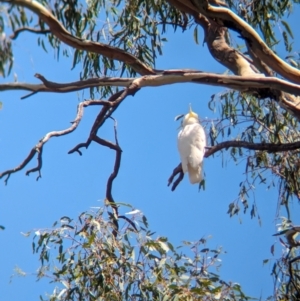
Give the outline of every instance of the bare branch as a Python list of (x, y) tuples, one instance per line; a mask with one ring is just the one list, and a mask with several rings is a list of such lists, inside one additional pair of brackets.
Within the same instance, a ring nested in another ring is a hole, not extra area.
[(40, 30), (29, 27), (21, 27), (23, 28), (16, 29), (10, 36), (11, 39), (16, 39), (20, 33), (24, 31), (28, 31), (32, 33), (39, 34), (47, 34), (52, 32), (49, 30)]
[[(110, 216), (111, 216), (114, 227), (113, 235), (116, 237), (119, 228), (118, 221), (119, 216), (118, 212), (118, 208), (113, 198), (112, 193), (112, 186), (114, 181), (118, 174), (121, 162), (121, 158), (122, 150), (119, 145), (117, 135), (117, 124), (115, 119), (110, 116), (117, 108), (124, 99), (129, 95), (133, 95), (140, 89), (136, 84), (132, 83), (128, 88), (118, 92), (111, 96), (108, 102), (111, 106), (103, 106), (101, 110), (96, 118), (91, 130), (88, 138), (86, 142), (79, 144), (67, 153), (72, 153), (76, 151), (81, 155), (80, 148), (85, 147), (87, 148), (92, 141), (116, 151), (115, 163), (114, 166), (113, 171), (108, 179), (107, 183), (106, 192), (106, 199), (108, 203), (112, 208), (113, 212)], [(97, 131), (103, 124), (108, 117), (114, 120), (114, 127), (115, 143), (113, 143), (97, 136)]]
[(119, 48), (88, 40), (82, 39), (72, 35), (55, 17), (54, 15), (41, 4), (34, 0), (1, 0), (0, 2), (6, 2), (11, 4), (20, 6), (25, 7), (35, 13), (48, 25), (51, 32), (54, 35), (60, 40), (68, 45), (78, 49), (91, 52), (100, 54), (110, 59), (118, 60), (127, 64), (134, 70), (140, 74), (144, 75), (151, 74), (155, 74), (155, 71), (151, 67), (147, 66), (134, 56)]
[(70, 154), (76, 152), (78, 152), (81, 156), (82, 154), (80, 150), (80, 149), (84, 147), (87, 148), (94, 139), (94, 137), (96, 137), (98, 129), (104, 124), (105, 120), (111, 116), (111, 115), (117, 108), (121, 102), (128, 94), (126, 93), (130, 90), (126, 89), (118, 92), (112, 95), (106, 103), (107, 105), (102, 108), (96, 118), (92, 127), (88, 138), (86, 142), (82, 143), (80, 143), (73, 148), (67, 153)]
[(225, 141), (213, 146), (206, 150), (205, 157), (208, 157), (217, 152), (223, 149), (227, 149), (231, 147), (246, 148), (246, 149), (255, 150), (266, 151), (269, 153), (281, 152), (285, 151), (289, 151), (293, 150), (300, 149), (300, 141), (295, 142), (291, 143), (282, 144), (268, 143), (254, 143), (243, 141)]
[(30, 152), (23, 162), (18, 166), (12, 169), (7, 170), (0, 174), (0, 179), (5, 176), (7, 176), (4, 182), (6, 186), (11, 174), (17, 172), (21, 170), (31, 161), (34, 156), (36, 152), (36, 148), (34, 147)]
[[(34, 92), (33, 94), (40, 92), (47, 92), (66, 93), (80, 90), (93, 87), (104, 86), (114, 86), (112, 87), (124, 86), (125, 87), (131, 84), (133, 79), (127, 78), (112, 78), (108, 77), (100, 78), (92, 78), (85, 80), (78, 81), (66, 83), (58, 83), (47, 80), (43, 75), (39, 74), (35, 74), (35, 77), (41, 80), (44, 84), (32, 84), (15, 82), (13, 83), (0, 84), (0, 91), (15, 90), (25, 90)], [(21, 98), (22, 99), (26, 98), (32, 95), (32, 94), (26, 96)]]
[(44, 76), (37, 74), (35, 76), (44, 82), (42, 84), (12, 83), (0, 84), (0, 91), (13, 90), (26, 90), (36, 92), (48, 92), (65, 93), (84, 89), (99, 86), (128, 87), (132, 84), (138, 85), (138, 88), (159, 86), (182, 83), (190, 83), (203, 84), (224, 87), (244, 91), (250, 91), (256, 89), (272, 89), (296, 95), (300, 95), (300, 85), (294, 84), (284, 80), (274, 77), (239, 76), (233, 75), (227, 75), (215, 73), (210, 73), (194, 70), (175, 69), (173, 70), (168, 70), (160, 71), (160, 74), (156, 75), (145, 76), (137, 78), (114, 78), (110, 77), (98, 78), (93, 78), (85, 80), (66, 83), (57, 83), (46, 80)]
[(116, 123), (115, 119), (112, 118), (114, 121), (115, 144), (109, 141), (103, 139), (97, 136), (93, 136), (93, 140), (101, 145), (108, 147), (116, 151), (116, 154), (114, 167), (112, 172), (108, 179), (107, 183), (106, 192), (106, 199), (111, 207), (113, 211), (113, 213), (111, 216), (114, 227), (113, 235), (116, 237), (118, 229), (119, 229), (118, 220), (119, 216), (118, 212), (118, 208), (113, 198), (112, 193), (112, 188), (113, 182), (117, 176), (118, 174), (121, 162), (121, 158), (122, 150), (118, 144), (117, 132), (116, 127)]
[[(289, 110), (296, 118), (300, 119), (300, 97), (295, 97), (295, 95), (300, 95), (300, 86), (275, 77), (258, 77), (253, 74), (249, 76), (239, 76), (200, 72), (202, 71), (188, 70), (160, 70), (158, 75), (152, 75), (135, 78), (111, 78), (107, 77), (73, 82), (61, 84), (46, 80), (44, 76), (37, 74), (36, 77), (43, 81), (43, 85), (35, 85), (20, 83), (0, 84), (0, 91), (9, 90), (18, 90), (22, 89), (26, 90), (30, 90), (34, 92), (51, 92), (64, 93), (97, 86), (120, 86), (129, 87), (123, 91), (126, 91), (132, 96), (139, 89), (145, 87), (153, 87), (181, 83), (192, 83), (209, 85), (225, 87), (240, 91), (259, 94), (262, 98), (269, 97), (276, 101), (285, 109)], [(119, 95), (120, 99), (116, 103), (122, 101), (123, 96)], [(102, 103), (109, 106), (109, 103)], [(111, 106), (116, 106), (112, 102)]]
[[(227, 149), (233, 147), (241, 148), (245, 148), (251, 150), (267, 151), (268, 153), (283, 152), (295, 150), (300, 149), (300, 141), (295, 142), (291, 143), (282, 144), (268, 143), (254, 143), (243, 141), (226, 141), (218, 144), (214, 146), (208, 147), (205, 153), (205, 157), (208, 157), (223, 149)], [(173, 183), (171, 190), (174, 191), (179, 184), (182, 180), (184, 176), (181, 165), (181, 162), (173, 171), (168, 181), (168, 187)], [(173, 184), (174, 179), (178, 174), (178, 177)]]
[(50, 81), (40, 74), (36, 73), (35, 77), (39, 79), (43, 82), (44, 86), (52, 92), (56, 92), (56, 90), (59, 90), (59, 92), (64, 92), (75, 91), (87, 88), (95, 87), (100, 86), (112, 86), (116, 87), (121, 86), (125, 86), (125, 87), (130, 85), (132, 81), (132, 79), (128, 78), (117, 78), (105, 77), (98, 79), (100, 78), (92, 78), (90, 79), (77, 81), (63, 84)]
[(36, 179), (38, 181), (41, 177), (42, 160), (43, 145), (41, 145), (41, 146), (38, 150), (36, 147), (37, 157), (37, 166), (33, 168), (28, 170), (26, 173), (27, 177), (30, 173), (34, 172), (38, 172), (38, 175)]
[(27, 171), (26, 176), (33, 172), (39, 172), (37, 180), (42, 176), (40, 172), (42, 167), (42, 155), (43, 147), (46, 143), (49, 140), (53, 137), (57, 137), (61, 136), (66, 135), (74, 131), (78, 126), (82, 118), (83, 114), (83, 108), (90, 105), (103, 105), (103, 101), (85, 101), (78, 104), (77, 110), (77, 114), (75, 119), (70, 127), (64, 130), (58, 131), (53, 131), (48, 133), (41, 139), (37, 145), (33, 147), (28, 155), (22, 163), (18, 166), (12, 169), (9, 169), (1, 173), (0, 174), (0, 179), (5, 176), (8, 177), (4, 180), (6, 185), (11, 174), (21, 170), (31, 161), (37, 152), (37, 162), (38, 160), (37, 166)]

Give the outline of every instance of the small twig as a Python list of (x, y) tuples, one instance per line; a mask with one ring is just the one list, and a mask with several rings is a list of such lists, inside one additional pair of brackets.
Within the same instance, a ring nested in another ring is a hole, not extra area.
[(41, 30), (28, 27), (23, 27), (21, 28), (20, 28), (14, 31), (13, 34), (10, 35), (10, 38), (14, 40), (15, 39), (17, 38), (20, 33), (24, 31), (28, 31), (32, 33), (39, 34), (47, 34), (52, 32), (49, 30)]
[(88, 139), (86, 142), (80, 143), (75, 146), (75, 147), (68, 151), (68, 154), (71, 154), (75, 152), (78, 152), (81, 157), (82, 155), (82, 151), (81, 153), (80, 148), (84, 148), (82, 147), (88, 148), (88, 147), (92, 141), (93, 140)]
[(114, 150), (119, 151), (120, 149), (120, 147), (118, 145), (111, 142), (107, 140), (101, 138), (97, 136), (96, 135), (93, 139), (93, 141), (97, 142), (99, 144), (107, 147)]
[(118, 145), (119, 146), (117, 134), (117, 121), (114, 119), (116, 118), (114, 118), (110, 116), (110, 117), (114, 122), (114, 133), (116, 145)]
[(26, 95), (21, 97), (22, 100), (30, 97), (38, 93), (37, 91), (33, 92), (32, 92)]

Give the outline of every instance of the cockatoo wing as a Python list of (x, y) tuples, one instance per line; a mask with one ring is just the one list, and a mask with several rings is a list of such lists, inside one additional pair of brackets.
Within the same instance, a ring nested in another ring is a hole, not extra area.
[(206, 137), (205, 132), (202, 126), (198, 122), (193, 124), (189, 124), (183, 127), (183, 129), (179, 132), (178, 137), (178, 149), (180, 154), (182, 165), (183, 172), (188, 172), (189, 174), (190, 181), (192, 184), (201, 182), (202, 178), (202, 164), (205, 152), (206, 141)]

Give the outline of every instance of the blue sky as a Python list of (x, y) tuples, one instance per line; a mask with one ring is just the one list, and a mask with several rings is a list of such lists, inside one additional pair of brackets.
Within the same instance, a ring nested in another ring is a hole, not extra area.
[[(271, 235), (276, 233), (275, 218), (277, 207), (276, 188), (268, 191), (266, 186), (256, 187), (256, 201), (262, 222), (260, 227), (256, 218), (251, 220), (249, 214), (231, 218), (226, 214), (229, 203), (237, 197), (240, 182), (243, 178), (244, 164), (237, 165), (231, 160), (229, 154), (224, 155), (226, 165), (222, 164), (222, 157), (218, 155), (205, 159), (206, 190), (198, 192), (197, 186), (192, 186), (186, 177), (174, 193), (167, 186), (167, 180), (173, 169), (179, 162), (176, 142), (179, 123), (174, 121), (174, 116), (187, 112), (189, 103), (201, 118), (217, 118), (207, 107), (211, 95), (223, 89), (202, 85), (182, 84), (140, 90), (134, 97), (127, 98), (114, 115), (118, 123), (118, 135), (123, 154), (120, 173), (114, 184), (114, 197), (117, 202), (129, 203), (147, 216), (151, 229), (161, 236), (167, 236), (174, 245), (179, 245), (184, 240), (194, 241), (204, 236), (212, 235), (208, 245), (211, 249), (221, 245), (226, 253), (222, 257), (223, 262), (220, 272), (224, 280), (240, 283), (247, 295), (267, 297), (272, 292), (271, 265), (262, 266), (263, 259), (271, 258), (270, 247), (277, 240)], [(36, 282), (35, 277), (15, 278), (9, 283), (15, 265), (32, 275), (38, 267), (38, 257), (32, 254), (31, 239), (23, 237), (20, 233), (33, 229), (49, 227), (59, 218), (66, 215), (74, 218), (91, 207), (102, 205), (105, 194), (106, 182), (114, 163), (114, 152), (95, 144), (83, 151), (83, 156), (66, 153), (78, 143), (85, 141), (99, 108), (85, 108), (83, 120), (77, 130), (70, 135), (50, 140), (44, 147), (42, 179), (36, 181), (36, 175), (25, 176), (25, 170), (12, 175), (6, 187), (1, 180), (0, 187), (0, 224), (7, 228), (0, 232), (1, 255), (0, 260), (0, 283), (3, 300), (37, 300), (40, 294), (51, 293), (54, 287), (46, 281)], [(88, 97), (88, 91), (65, 94), (41, 93), (20, 101), (27, 92), (2, 92), (0, 99), (3, 103), (3, 108), (0, 112), (0, 171), (19, 165), (30, 150), (47, 132), (66, 128), (75, 117), (77, 103)], [(51, 49), (48, 54), (36, 46), (35, 37), (25, 34), (13, 42), (16, 55), (13, 72), (17, 74), (19, 81), (39, 83), (33, 74), (40, 73), (50, 81), (67, 82), (79, 79), (79, 69), (71, 71), (72, 59), (67, 60), (62, 58), (57, 62)], [(212, 59), (205, 46), (194, 44), (192, 32), (181, 33), (169, 31), (167, 35), (169, 42), (165, 44), (163, 56), (158, 58), (156, 68), (161, 69), (173, 69), (188, 68), (223, 73), (226, 69)], [(113, 123), (108, 121), (98, 134), (103, 138), (113, 140)], [(295, 200), (292, 216), (295, 223), (299, 222), (299, 206)], [(295, 50), (299, 51), (300, 34), (295, 31)], [(278, 243), (275, 249), (279, 255), (282, 249)], [(37, 161), (33, 160), (27, 168), (33, 167)], [(203, 39), (201, 30), (199, 40)]]

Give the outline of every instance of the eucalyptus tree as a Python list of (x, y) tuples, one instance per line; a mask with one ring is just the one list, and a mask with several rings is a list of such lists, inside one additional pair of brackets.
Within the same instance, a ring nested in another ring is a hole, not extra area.
[[(106, 0), (99, 1), (55, 0), (51, 1), (19, 0), (0, 0), (1, 5), (0, 72), (3, 77), (7, 77), (13, 68), (14, 56), (12, 41), (26, 31), (36, 36), (41, 51), (52, 46), (57, 57), (70, 55), (65, 45), (74, 49), (72, 68), (82, 66), (77, 81), (66, 83), (54, 82), (47, 78), (47, 74), (34, 74), (41, 84), (10, 82), (0, 84), (0, 91), (15, 90), (29, 91), (22, 99), (47, 92), (64, 93), (90, 88), (90, 99), (79, 102), (76, 118), (66, 130), (49, 132), (34, 146), (20, 164), (2, 172), (0, 176), (6, 183), (14, 173), (26, 168), (27, 164), (36, 157), (36, 167), (27, 170), (26, 174), (37, 173), (39, 178), (42, 165), (43, 148), (52, 137), (67, 135), (76, 130), (86, 107), (93, 106), (98, 112), (86, 140), (68, 152), (81, 154), (81, 149), (93, 143), (109, 148), (116, 153), (114, 169), (106, 183), (106, 207), (95, 213), (84, 213), (77, 222), (67, 218), (62, 219), (59, 226), (39, 232), (33, 245), (34, 251), (40, 254), (41, 268), (37, 277), (50, 277), (62, 286), (49, 299), (78, 300), (176, 300), (210, 300), (221, 299), (226, 300), (247, 299), (238, 285), (225, 282), (209, 270), (211, 265), (216, 265), (220, 250), (210, 250), (203, 246), (205, 239), (193, 244), (194, 257), (189, 258), (178, 252), (166, 238), (153, 239), (145, 218), (138, 222), (121, 215), (113, 197), (112, 183), (118, 176), (122, 154), (115, 126), (115, 142), (108, 141), (98, 136), (98, 131), (114, 113), (129, 95), (138, 95), (142, 88), (183, 83), (191, 83), (200, 85), (209, 85), (227, 88), (222, 94), (212, 96), (207, 105), (219, 114), (218, 119), (211, 123), (207, 131), (209, 145), (204, 156), (208, 157), (218, 152), (228, 152), (234, 160), (245, 158), (246, 178), (241, 182), (238, 201), (230, 204), (228, 212), (231, 216), (238, 213), (241, 208), (248, 210), (248, 193), (253, 185), (278, 183), (278, 203), (286, 209), (286, 218), (282, 224), (282, 234), (286, 234), (286, 240), (280, 240), (287, 251), (275, 262), (272, 272), (275, 281), (274, 300), (298, 300), (300, 295), (298, 264), (299, 257), (297, 236), (298, 230), (290, 219), (290, 201), (300, 198), (299, 147), (300, 87), (299, 55), (293, 48), (293, 32), (288, 22), (288, 17), (299, 0), (267, 0), (263, 1), (229, 0), (225, 2), (218, 0)], [(163, 43), (167, 43), (165, 33), (168, 27), (181, 34), (194, 30), (194, 41), (198, 44), (198, 32), (202, 28), (205, 45), (213, 58), (229, 71), (219, 75), (208, 71), (191, 69), (161, 70), (155, 63), (158, 55), (163, 55)], [(170, 171), (169, 186), (174, 191), (184, 177), (180, 164)], [(47, 247), (51, 245), (57, 245), (57, 264), (54, 268), (50, 264), (50, 254)], [(286, 57), (279, 57), (275, 51), (278, 44), (285, 48)], [(255, 216), (255, 207), (251, 206), (250, 215)], [(239, 38), (238, 43), (234, 37), (237, 33)], [(243, 131), (238, 130), (242, 123)]]

